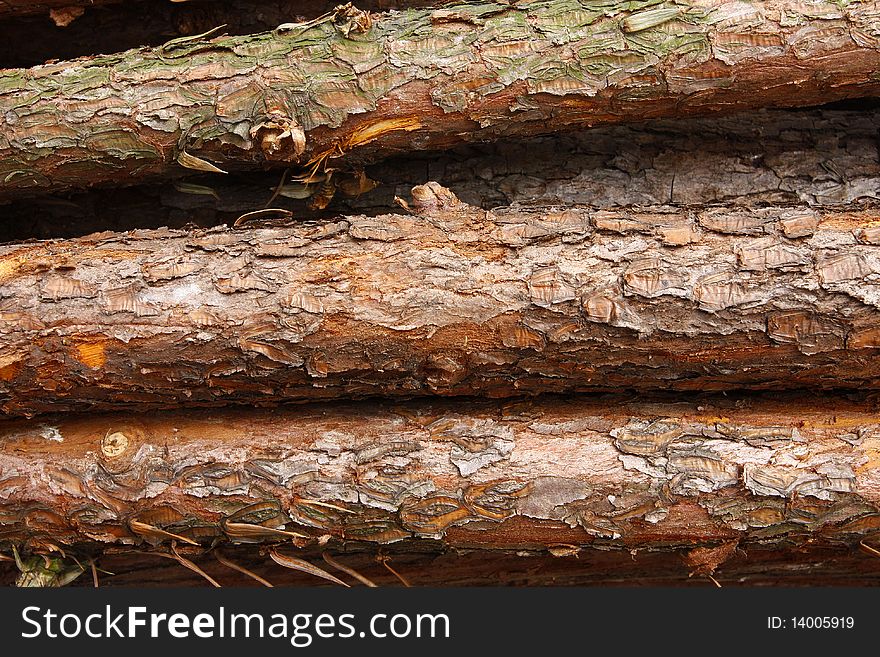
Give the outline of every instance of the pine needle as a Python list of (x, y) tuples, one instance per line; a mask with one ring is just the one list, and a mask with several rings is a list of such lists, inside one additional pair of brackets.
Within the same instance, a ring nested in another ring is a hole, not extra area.
[(91, 569), (94, 588), (99, 588), (98, 571), (94, 559), (89, 559)]
[(278, 553), (276, 549), (272, 549), (269, 553), (271, 558), (281, 566), (316, 576), (343, 586), (350, 588), (350, 585), (341, 580), (328, 572), (302, 559)]
[(290, 172), (290, 168), (285, 169), (277, 186), (275, 189), (273, 194), (267, 203), (265, 204), (264, 209), (267, 209), (271, 206), (281, 193), (287, 178)]
[(130, 529), (135, 533), (148, 540), (152, 539), (158, 542), (169, 538), (173, 543), (178, 540), (189, 545), (198, 546), (198, 543), (186, 537), (163, 530), (150, 524), (134, 520), (130, 520), (128, 524)]
[(233, 562), (223, 555), (220, 551), (215, 549), (213, 552), (215, 559), (224, 565), (253, 579), (267, 587), (273, 587), (273, 585), (265, 579), (248, 569)]
[(179, 554), (176, 550), (176, 542), (173, 541), (171, 547), (171, 553), (157, 552), (153, 554), (177, 561), (179, 563), (190, 570), (200, 575), (215, 587), (217, 588), (221, 588), (220, 584), (206, 573), (193, 562)]
[(389, 565), (388, 562), (390, 559), (389, 557), (382, 555), (376, 559), (403, 584), (407, 588), (411, 587), (411, 584), (400, 574)]
[(859, 544), (863, 551), (876, 557), (880, 557), (880, 551), (868, 545), (862, 540)]
[(325, 552), (321, 554), (324, 561), (333, 567), (351, 576), (368, 587), (376, 588), (378, 586), (368, 578), (362, 575), (352, 568), (341, 563), (332, 558), (328, 553)]

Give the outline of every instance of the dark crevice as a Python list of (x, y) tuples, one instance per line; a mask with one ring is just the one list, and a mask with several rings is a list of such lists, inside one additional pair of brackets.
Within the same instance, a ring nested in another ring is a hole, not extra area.
[[(332, 555), (383, 587), (401, 587), (401, 582), (382, 565), (382, 557), (413, 586), (570, 586), (655, 586), (698, 587), (715, 586), (708, 578), (691, 575), (684, 559), (685, 548), (670, 547), (660, 551), (587, 547), (569, 556), (554, 556), (545, 551), (523, 552), (480, 549), (445, 549), (439, 540), (408, 540), (391, 546), (352, 544), (331, 546)], [(783, 547), (743, 542), (732, 558), (721, 566), (713, 577), (723, 587), (754, 586), (880, 586), (880, 560), (851, 545), (805, 539), (801, 545)], [(209, 586), (201, 576), (173, 561), (145, 550), (109, 550), (99, 557), (101, 587), (156, 587)], [(274, 586), (320, 586), (325, 582), (319, 578), (282, 567), (272, 561), (260, 546), (227, 546), (222, 549), (227, 558), (272, 582)], [(203, 549), (204, 554), (184, 553), (224, 586), (253, 587), (257, 582), (219, 563)], [(12, 562), (0, 562), (0, 586), (11, 586), (19, 573)], [(302, 550), (297, 556), (322, 564), (319, 549)], [(93, 586), (88, 572), (70, 584), (76, 587)]]
[[(512, 205), (587, 205), (604, 208), (672, 204), (687, 206), (722, 204), (755, 207), (770, 205), (803, 205), (821, 207), (860, 207), (880, 203), (880, 155), (877, 138), (880, 108), (823, 110), (763, 111), (718, 118), (664, 120), (625, 126), (609, 126), (553, 136), (466, 145), (444, 152), (425, 152), (396, 157), (365, 167), (365, 174), (379, 186), (360, 193), (353, 172), (342, 169), (336, 178), (342, 188), (323, 211), (309, 208), (310, 200), (277, 196), (271, 206), (291, 211), (295, 219), (327, 218), (344, 214), (378, 214), (399, 211), (393, 197), (407, 198), (412, 187), (435, 179), (469, 204), (486, 209)], [(270, 171), (190, 176), (184, 179), (132, 186), (75, 192), (13, 202), (1, 207), (0, 242), (72, 237), (108, 230), (231, 224), (243, 214), (267, 206), (283, 175), (283, 168)], [(284, 193), (311, 193), (290, 180)]]
[[(48, 15), (22, 17), (0, 21), (0, 68), (18, 68), (35, 66), (50, 60), (65, 60), (94, 55), (114, 53), (145, 46), (158, 46), (173, 38), (199, 34), (224, 24), (223, 32), (229, 35), (244, 35), (272, 30), (280, 24), (310, 20), (333, 9), (339, 2), (332, 0), (207, 0), (172, 3), (167, 1), (146, 0), (129, 2), (86, 8), (84, 14), (65, 27), (58, 27)], [(359, 0), (356, 5), (363, 10), (382, 11), (399, 7), (418, 7), (444, 4), (434, 0)]]

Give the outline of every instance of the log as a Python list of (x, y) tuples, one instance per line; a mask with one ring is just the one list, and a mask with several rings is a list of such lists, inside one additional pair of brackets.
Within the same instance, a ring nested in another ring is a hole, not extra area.
[[(58, 7), (51, 8), (34, 3), (0, 4), (0, 27), (4, 37), (0, 42), (0, 68), (24, 68), (42, 64), (49, 60), (64, 60), (107, 53), (114, 53), (144, 46), (159, 46), (171, 39), (200, 34), (222, 25), (225, 35), (243, 35), (272, 30), (282, 23), (310, 21), (343, 3), (326, 0), (198, 0), (175, 2), (167, 0), (144, 0), (99, 4), (84, 0), (59, 0)], [(359, 0), (358, 7), (370, 12), (442, 5), (443, 0)]]
[(635, 389), (703, 390), (815, 388), (877, 388), (880, 377), (877, 276), (880, 271), (876, 210), (843, 212), (796, 208), (663, 208), (616, 210), (514, 208), (485, 211), (460, 203), (449, 191), (433, 183), (413, 189), (412, 215), (352, 216), (331, 221), (236, 229), (137, 231), (0, 247), (0, 409), (9, 416), (47, 412), (257, 404), (345, 397), (412, 397), (426, 394), (501, 397), (548, 392)]
[[(310, 199), (299, 200), (277, 195), (271, 206), (288, 210), (303, 219), (339, 214), (383, 214), (393, 207), (394, 196), (406, 196), (413, 186), (437, 180), (469, 204), (487, 209), (514, 204), (543, 206), (587, 204), (602, 209), (666, 203), (692, 207), (719, 204), (751, 206), (802, 205), (853, 209), (880, 201), (880, 154), (877, 149), (878, 108), (869, 106), (859, 110), (782, 110), (749, 112), (725, 117), (658, 120), (639, 125), (604, 126), (574, 133), (462, 146), (447, 152), (427, 152), (386, 160), (366, 168), (366, 175), (379, 185), (374, 190), (350, 192), (343, 183), (326, 210), (309, 208)], [(65, 198), (43, 197), (6, 204), (0, 231), (0, 242), (79, 236), (104, 230), (232, 224), (240, 215), (267, 204), (281, 180), (277, 171), (240, 175), (199, 177), (184, 184), (165, 183), (76, 193)], [(284, 185), (298, 192), (302, 186)], [(339, 175), (341, 183), (352, 178)]]
[[(108, 5), (118, 5), (112, 9), (117, 13), (123, 13), (146, 6), (153, 12), (165, 14), (171, 10), (182, 11), (201, 9), (217, 13), (222, 17), (224, 9), (212, 7), (214, 0), (20, 0), (0, 0), (0, 18), (7, 18), (15, 16), (46, 15), (53, 11), (64, 10), (88, 9)], [(225, 0), (222, 4), (235, 6), (238, 12), (249, 5), (252, 12), (276, 12), (285, 11), (288, 19), (292, 16), (312, 13), (312, 17), (332, 9), (335, 5), (344, 4), (330, 0), (250, 0), (245, 5), (235, 0)], [(360, 0), (363, 6), (376, 10), (413, 6), (418, 7), (433, 4), (442, 4), (444, 0)]]
[(4, 72), (0, 76), (0, 115), (3, 119), (0, 147), (0, 198), (100, 184), (123, 183), (147, 177), (261, 165), (296, 165), (301, 173), (415, 149), (443, 149), (461, 143), (672, 115), (683, 116), (770, 106), (799, 106), (879, 93), (880, 49), (877, 2), (802, 4), (773, 0), (742, 5), (716, 2), (657, 6), (653, 1), (601, 6), (575, 0), (557, 0), (520, 7), (486, 4), (375, 15), (345, 7), (320, 21), (286, 25), (271, 33), (241, 37), (174, 40), (161, 47)]
[(62, 416), (4, 422), (0, 428), (0, 541), (33, 553), (57, 550), (83, 555), (165, 551), (174, 544), (194, 556), (236, 544), (302, 549), (307, 557), (322, 551), (436, 553), (451, 549), (574, 556), (586, 549), (684, 554), (689, 571), (708, 575), (740, 549), (799, 553), (799, 547), (850, 553), (863, 542), (870, 547), (880, 534), (880, 435), (876, 399), (786, 394), (770, 396), (548, 398), (507, 403), (436, 401), (333, 404), (266, 409)]

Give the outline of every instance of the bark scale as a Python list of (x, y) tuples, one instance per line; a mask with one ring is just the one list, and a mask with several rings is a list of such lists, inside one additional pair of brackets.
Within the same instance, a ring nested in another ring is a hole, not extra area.
[(0, 198), (98, 184), (256, 163), (332, 167), (344, 156), (354, 160), (416, 149), (445, 148), (461, 143), (663, 116), (723, 112), (766, 106), (800, 106), (877, 93), (880, 88), (880, 26), (877, 2), (799, 4), (773, 0), (745, 5), (729, 3), (663, 4), (652, 0), (601, 5), (573, 0), (553, 0), (520, 7), (491, 3), (433, 10), (414, 10), (374, 15), (347, 9), (317, 22), (287, 26), (265, 35), (171, 42), (156, 48), (4, 72), (0, 76), (0, 113), (4, 135), (0, 142)]
[(446, 189), (432, 183), (413, 189), (412, 215), (354, 216), (331, 221), (264, 228), (142, 231), (0, 247), (0, 403), (7, 416), (92, 409), (147, 408), (376, 396), (413, 397), (426, 394), (500, 397), (547, 392), (628, 389), (707, 390), (813, 388), (875, 388), (880, 380), (878, 313), (880, 258), (876, 211), (836, 212), (802, 208), (664, 208), (617, 210), (511, 208), (485, 211), (462, 204)]

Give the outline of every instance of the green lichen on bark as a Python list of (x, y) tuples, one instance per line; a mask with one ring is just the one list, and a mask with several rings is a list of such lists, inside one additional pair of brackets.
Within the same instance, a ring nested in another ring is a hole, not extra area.
[[(363, 153), (446, 146), (455, 142), (664, 115), (725, 110), (758, 105), (797, 105), (875, 92), (878, 84), (871, 74), (880, 64), (880, 8), (876, 2), (699, 2), (553, 0), (518, 4), (485, 3), (372, 15), (336, 13), (309, 23), (282, 26), (273, 32), (243, 37), (179, 39), (160, 47), (0, 73), (0, 197), (183, 171), (177, 164), (182, 151), (227, 169), (229, 163), (304, 162), (324, 152), (337, 156), (363, 145)], [(415, 117), (422, 123), (418, 130), (383, 129), (375, 140), (352, 140), (352, 135), (376, 122)], [(304, 152), (289, 136), (299, 130), (307, 135)], [(277, 137), (268, 151), (263, 140), (269, 130)]]

